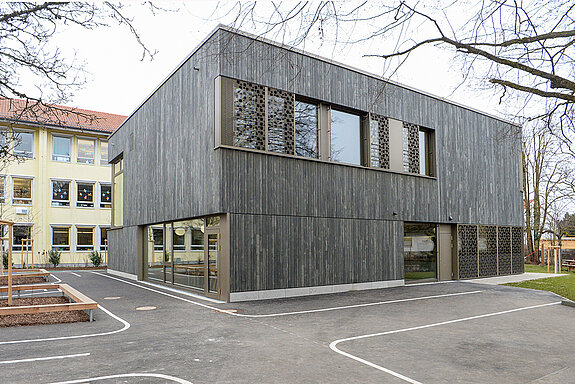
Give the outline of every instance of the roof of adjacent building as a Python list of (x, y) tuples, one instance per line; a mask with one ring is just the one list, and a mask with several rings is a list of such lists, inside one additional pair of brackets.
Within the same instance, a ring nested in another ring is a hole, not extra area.
[(125, 120), (126, 116), (64, 106), (42, 104), (32, 101), (17, 99), (0, 98), (0, 119), (9, 121), (22, 123), (48, 125), (57, 127), (77, 129), (111, 133), (115, 131)]

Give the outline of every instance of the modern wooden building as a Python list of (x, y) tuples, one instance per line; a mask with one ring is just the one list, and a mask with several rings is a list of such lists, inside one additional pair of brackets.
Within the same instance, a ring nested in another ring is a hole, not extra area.
[(113, 166), (113, 221), (109, 236), (109, 265), (112, 271), (136, 278), (190, 289), (207, 296), (229, 301), (261, 299), (396, 286), (411, 282), (475, 278), (523, 272), (522, 203), (520, 168), (520, 128), (500, 119), (320, 57), (224, 27), (218, 27), (141, 105), (110, 138), (110, 159)]

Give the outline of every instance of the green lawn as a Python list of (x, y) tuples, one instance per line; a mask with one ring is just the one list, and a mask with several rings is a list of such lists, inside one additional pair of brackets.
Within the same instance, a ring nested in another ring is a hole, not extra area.
[[(547, 273), (547, 266), (534, 265), (530, 264), (525, 264), (525, 272), (538, 273)], [(554, 273), (554, 267), (551, 265), (549, 268), (549, 273)], [(563, 272), (567, 272), (567, 269), (563, 269)]]
[[(514, 283), (508, 283), (504, 285), (550, 291), (558, 294), (571, 300), (575, 301), (575, 273), (569, 273), (568, 275), (559, 277), (553, 277)], [(525, 272), (545, 272), (547, 271), (546, 267), (535, 266), (525, 264)]]

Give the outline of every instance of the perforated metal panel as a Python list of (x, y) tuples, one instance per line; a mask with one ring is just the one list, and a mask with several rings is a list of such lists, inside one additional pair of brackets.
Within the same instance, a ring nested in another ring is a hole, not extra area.
[(403, 122), (403, 155), (404, 171), (412, 173), (419, 173), (420, 168), (419, 151), (419, 127), (416, 125)]
[(479, 263), (479, 277), (493, 276), (497, 275), (497, 226), (479, 226), (478, 231), (478, 241)]
[(370, 117), (370, 159), (371, 166), (380, 168), (389, 169), (390, 166), (389, 161), (389, 119), (378, 115), (372, 114)]
[(459, 225), (457, 229), (458, 231), (458, 261), (459, 277), (460, 279), (469, 278), (473, 278), (478, 276), (478, 253), (477, 242), (478, 230), (476, 225)]
[(523, 245), (523, 229), (520, 227), (511, 227), (511, 239), (512, 271), (513, 274), (520, 273), (524, 273), (524, 261), (523, 252), (524, 254)]
[(507, 275), (511, 274), (511, 227), (504, 227), (500, 226), (498, 229), (498, 263), (499, 267), (498, 274), (501, 275)]
[(233, 145), (236, 146), (261, 150), (265, 150), (265, 87), (242, 81), (236, 81), (234, 89), (233, 114)]
[(274, 152), (293, 154), (295, 146), (294, 139), (295, 128), (294, 127), (294, 94), (270, 88), (268, 90), (268, 142), (268, 150)]

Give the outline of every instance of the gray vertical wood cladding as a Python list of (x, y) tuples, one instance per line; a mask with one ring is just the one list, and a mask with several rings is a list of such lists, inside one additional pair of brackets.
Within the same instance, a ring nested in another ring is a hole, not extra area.
[[(222, 56), (221, 71), (222, 75), (292, 92), (296, 94), (339, 105), (377, 114), (435, 130), (437, 183), (435, 187), (438, 191), (437, 201), (429, 204), (438, 204), (431, 221), (448, 223), (451, 215), (453, 223), (474, 223), (522, 226), (520, 159), (520, 144), (518, 128), (488, 116), (382, 80), (293, 51), (226, 31), (222, 32)], [(412, 201), (409, 211), (411, 215), (403, 219), (416, 221), (427, 220), (427, 208), (422, 215), (417, 208), (421, 202)], [(291, 179), (291, 185), (298, 186), (302, 176), (308, 177), (307, 169), (301, 169), (302, 173)], [(353, 183), (355, 188), (361, 190), (364, 186), (359, 178)], [(396, 188), (400, 185), (387, 184), (379, 189)], [(421, 188), (434, 188), (422, 181)], [(256, 173), (260, 166), (253, 163)], [(341, 203), (355, 205), (350, 200)], [(266, 158), (261, 162), (275, 162)], [(366, 205), (375, 200), (366, 199)], [(338, 188), (343, 186), (338, 182)]]
[(355, 283), (399, 279), (403, 278), (403, 259), (398, 259), (392, 256), (403, 252), (403, 223), (397, 221), (344, 219), (292, 216), (258, 215), (230, 214), (231, 236), (230, 264), (231, 268), (231, 292)]
[[(110, 264), (112, 268), (136, 274), (137, 226), (224, 212), (230, 212), (230, 283), (232, 292), (396, 279), (403, 278), (403, 221), (522, 226), (520, 162), (520, 139), (506, 133), (517, 128), (490, 117), (412, 90), (312, 57), (220, 29), (179, 68), (127, 121), (110, 139), (110, 159), (124, 153), (124, 229), (110, 231)], [(214, 78), (224, 76), (291, 92), (327, 103), (372, 113), (435, 130), (437, 179), (224, 148), (214, 149), (215, 97)], [(134, 150), (127, 144), (132, 133), (134, 138)]]

